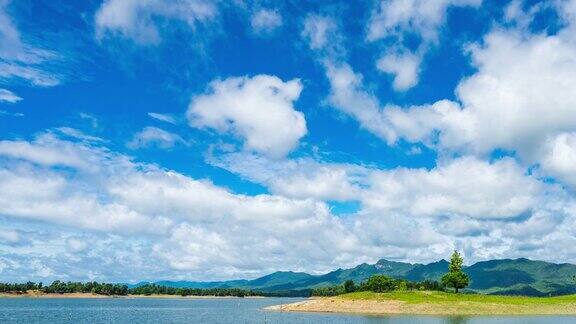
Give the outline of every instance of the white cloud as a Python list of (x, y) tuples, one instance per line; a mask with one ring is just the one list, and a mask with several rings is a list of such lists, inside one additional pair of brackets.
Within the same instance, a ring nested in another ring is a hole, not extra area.
[[(532, 34), (522, 30), (496, 28), (484, 37), (483, 42), (469, 47), (473, 65), (478, 71), (461, 81), (456, 90), (457, 101), (442, 100), (432, 104), (412, 107), (399, 107), (392, 105), (382, 105), (376, 95), (370, 92), (362, 81), (362, 77), (345, 64), (326, 63), (327, 75), (331, 84), (330, 104), (358, 121), (362, 127), (382, 138), (392, 145), (400, 139), (415, 143), (423, 143), (442, 153), (462, 153), (485, 157), (495, 150), (515, 152), (524, 164), (529, 165), (542, 163), (544, 171), (560, 177), (551, 159), (545, 160), (551, 146), (568, 147), (559, 143), (551, 144), (558, 138), (566, 140), (568, 134), (576, 130), (576, 111), (573, 104), (576, 100), (572, 95), (576, 86), (576, 61), (572, 54), (576, 49), (570, 31), (572, 22), (568, 21), (566, 29), (560, 30), (557, 35)], [(572, 183), (565, 175), (560, 178)]]
[(61, 76), (44, 70), (43, 64), (58, 57), (55, 53), (39, 48), (33, 46), (22, 41), (20, 33), (9, 15), (7, 11), (11, 1), (0, 1), (0, 80), (10, 80), (15, 78), (25, 80), (36, 86), (47, 87), (59, 84)]
[(6, 116), (19, 117), (23, 117), (24, 115), (24, 114), (16, 112), (12, 112), (1, 110), (0, 111), (0, 116)]
[(209, 162), (216, 166), (223, 168), (237, 174), (248, 180), (265, 185), (272, 193), (292, 198), (302, 199), (311, 198), (319, 200), (332, 200), (341, 201), (354, 200), (359, 198), (363, 181), (370, 170), (364, 167), (348, 164), (322, 163), (309, 158), (301, 158), (292, 160), (272, 161), (260, 155), (241, 153), (229, 153), (216, 157), (211, 157)]
[(203, 128), (211, 128), (223, 133), (231, 133), (243, 139), (245, 148), (276, 158), (284, 156), (298, 146), (299, 141), (307, 132), (305, 119), (302, 113), (294, 109), (293, 103), (299, 98), (302, 87), (300, 81), (296, 79), (285, 82), (274, 76), (264, 75), (258, 75), (251, 78), (247, 77), (239, 77), (213, 81), (210, 85), (207, 93), (193, 97), (187, 112), (188, 121), (192, 127)]
[[(417, 0), (383, 0), (378, 2), (378, 6), (374, 11), (368, 25), (367, 32), (367, 40), (372, 41), (383, 39), (392, 39), (403, 54), (399, 55), (395, 53), (385, 53), (378, 61), (377, 66), (383, 72), (395, 75), (393, 87), (398, 91), (405, 91), (418, 84), (419, 66), (429, 48), (438, 42), (440, 27), (445, 23), (448, 7), (464, 7), (469, 6), (476, 7), (481, 4), (482, 0), (441, 0), (437, 1)], [(407, 35), (419, 35), (420, 42), (415, 50), (410, 50), (404, 43)]]
[(542, 154), (541, 161), (541, 167), (549, 174), (576, 189), (576, 132), (570, 133), (563, 133), (547, 141), (543, 150), (539, 153)]
[[(59, 273), (67, 273), (64, 279), (89, 278), (100, 280), (131, 277), (201, 279), (253, 277), (280, 269), (315, 271), (326, 271), (384, 257), (423, 262), (445, 257), (455, 248), (465, 246), (468, 259), (521, 255), (522, 246), (530, 244), (536, 246), (534, 254), (552, 260), (560, 256), (573, 261), (576, 256), (565, 251), (561, 246), (573, 234), (576, 206), (571, 197), (555, 186), (538, 181), (509, 158), (490, 163), (469, 157), (447, 162), (434, 169), (404, 169), (378, 170), (345, 164), (323, 163), (307, 159), (272, 163), (260, 156), (237, 153), (231, 162), (238, 172), (270, 186), (275, 193), (250, 196), (235, 193), (205, 180), (197, 180), (176, 172), (162, 169), (152, 165), (132, 162), (126, 156), (84, 143), (65, 141), (49, 134), (32, 141), (2, 141), (0, 156), (0, 215), (14, 225), (21, 221), (40, 223), (42, 232), (56, 226), (52, 231), (28, 237), (26, 242), (8, 243), (9, 253), (0, 255), (4, 277), (15, 277), (19, 269), (32, 266), (29, 251), (34, 251), (37, 273), (52, 277)], [(346, 220), (335, 217), (322, 199), (359, 199), (361, 210)], [(7, 228), (4, 240), (15, 241), (14, 230)], [(119, 263), (128, 265), (121, 271), (108, 265)], [(266, 175), (255, 174), (259, 170)]]
[(150, 112), (149, 114), (148, 112), (148, 116), (154, 119), (172, 124), (177, 124), (177, 120), (176, 119), (173, 115), (169, 114), (165, 114), (159, 113)]
[(323, 16), (311, 15), (306, 18), (304, 22), (304, 29), (302, 32), (302, 36), (308, 39), (311, 48), (315, 50), (319, 50), (325, 48), (328, 44), (330, 40), (331, 36), (335, 31), (337, 27), (335, 22), (332, 18)]
[(390, 36), (397, 37), (407, 32), (413, 32), (417, 34), (425, 41), (436, 41), (438, 34), (440, 25), (444, 23), (448, 7), (453, 6), (479, 6), (482, 0), (441, 0), (437, 1), (415, 0), (396, 0), (388, 1), (382, 0), (370, 19), (367, 36), (369, 40), (376, 40)]
[(174, 147), (177, 144), (185, 144), (187, 143), (183, 138), (178, 135), (164, 130), (156, 127), (146, 127), (141, 131), (136, 133), (131, 141), (126, 145), (131, 148), (134, 149), (152, 146), (156, 146), (160, 148), (167, 149)]
[(20, 242), (21, 240), (20, 234), (17, 231), (13, 230), (9, 230), (0, 228), (0, 244), (4, 243), (5, 244), (12, 244)]
[(96, 38), (101, 39), (108, 35), (117, 35), (131, 39), (137, 43), (144, 44), (158, 44), (161, 40), (161, 22), (167, 20), (172, 20), (187, 24), (191, 28), (195, 28), (196, 24), (206, 22), (214, 18), (218, 15), (218, 10), (214, 1), (196, 0), (177, 0), (173, 1), (149, 0), (106, 0), (97, 11), (95, 16), (96, 26)]
[(454, 160), (429, 171), (424, 169), (410, 169), (400, 168), (387, 171), (381, 171), (371, 174), (369, 182), (370, 188), (365, 194), (362, 201), (366, 209), (382, 210), (413, 217), (457, 215), (484, 219), (495, 218), (512, 218), (528, 212), (537, 207), (538, 199), (541, 195), (543, 189), (538, 180), (525, 175), (524, 170), (511, 159), (502, 159), (492, 163), (487, 163), (471, 157), (467, 157)]
[(396, 135), (412, 141), (424, 141), (442, 150), (463, 151), (481, 155), (500, 149), (517, 152), (523, 160), (529, 163), (538, 163), (541, 156), (541, 150), (548, 140), (566, 132), (573, 132), (576, 128), (576, 111), (573, 103), (576, 99), (573, 94), (576, 87), (576, 61), (572, 54), (576, 47), (562, 36), (526, 35), (518, 32), (497, 30), (485, 36), (484, 46), (475, 46), (471, 49), (474, 65), (478, 68), (478, 72), (461, 82), (456, 90), (460, 103), (441, 101), (432, 105), (405, 109), (389, 109), (386, 124)]
[(69, 127), (59, 127), (54, 130), (56, 131), (67, 136), (84, 141), (93, 142), (105, 142), (102, 138), (94, 136), (89, 135), (77, 129)]
[(396, 135), (383, 114), (378, 98), (374, 95), (364, 90), (361, 75), (355, 73), (349, 65), (345, 64), (333, 64), (329, 62), (326, 65), (326, 72), (330, 85), (330, 92), (328, 100), (331, 105), (357, 120), (363, 128), (376, 135), (387, 140), (390, 144), (396, 140)]
[(45, 166), (62, 166), (76, 168), (93, 171), (97, 170), (98, 166), (96, 162), (97, 158), (92, 149), (87, 146), (76, 145), (70, 142), (60, 140), (55, 136), (51, 134), (45, 134), (35, 139), (33, 142), (25, 141), (12, 141), (6, 140), (0, 141), (0, 155), (8, 158), (25, 160), (37, 164)]
[(409, 53), (401, 54), (391, 53), (382, 56), (377, 62), (377, 68), (381, 71), (395, 75), (393, 85), (394, 89), (398, 91), (404, 91), (415, 86), (418, 82), (418, 78), (421, 61), (421, 57)]
[(16, 103), (22, 100), (22, 98), (10, 91), (6, 89), (0, 89), (0, 102)]
[(257, 33), (270, 33), (274, 31), (282, 25), (282, 16), (277, 12), (273, 10), (265, 9), (260, 9), (252, 14), (250, 22), (253, 30)]

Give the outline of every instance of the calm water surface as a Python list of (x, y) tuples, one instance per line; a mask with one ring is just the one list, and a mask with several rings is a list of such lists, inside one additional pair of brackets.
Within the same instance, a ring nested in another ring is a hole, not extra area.
[(54, 299), (0, 298), (0, 323), (135, 323), (139, 324), (150, 323), (336, 323), (427, 323), (467, 324), (472, 323), (510, 323), (514, 324), (551, 323), (576, 323), (576, 316), (528, 317), (445, 317), (423, 316), (387, 316), (379, 317), (373, 316), (272, 312), (261, 310), (266, 306), (298, 301), (298, 299), (280, 299), (276, 298), (254, 299), (116, 299)]

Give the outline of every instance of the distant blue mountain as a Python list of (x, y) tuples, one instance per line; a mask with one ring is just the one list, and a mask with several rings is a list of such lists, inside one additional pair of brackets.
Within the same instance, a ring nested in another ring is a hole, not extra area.
[[(179, 281), (158, 281), (153, 283), (160, 285), (181, 288), (240, 288), (271, 292), (303, 291), (313, 288), (341, 284), (347, 280), (352, 280), (359, 283), (367, 279), (372, 275), (381, 274), (413, 281), (434, 280), (439, 281), (442, 275), (448, 271), (448, 261), (442, 260), (427, 264), (415, 264), (391, 261), (382, 259), (374, 264), (364, 263), (349, 269), (340, 269), (321, 275), (312, 275), (300, 272), (280, 271), (252, 280), (240, 280), (205, 282)], [(538, 296), (576, 293), (576, 283), (573, 278), (576, 273), (576, 266), (571, 264), (560, 264), (524, 259), (506, 259), (480, 262), (463, 269), (470, 277), (469, 291), (491, 294), (522, 295)], [(150, 282), (142, 282), (132, 286), (139, 286)]]

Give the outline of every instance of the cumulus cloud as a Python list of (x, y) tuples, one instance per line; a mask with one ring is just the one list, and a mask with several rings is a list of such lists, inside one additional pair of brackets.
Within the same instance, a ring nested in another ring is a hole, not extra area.
[(294, 108), (294, 103), (299, 97), (303, 86), (298, 79), (285, 82), (275, 76), (263, 75), (258, 75), (253, 77), (235, 77), (211, 82), (209, 88), (206, 93), (193, 97), (187, 112), (190, 126), (200, 128), (210, 128), (222, 133), (230, 133), (242, 139), (246, 149), (264, 154), (271, 157), (278, 158), (284, 156), (297, 147), (299, 141), (307, 132), (306, 123), (303, 114)]
[(383, 105), (375, 94), (370, 92), (362, 80), (362, 75), (355, 73), (348, 64), (328, 62), (326, 69), (331, 88), (329, 99), (330, 104), (358, 121), (362, 127), (382, 138), (392, 145), (400, 139), (415, 143), (422, 143), (441, 152), (456, 152), (484, 157), (497, 150), (516, 152), (523, 162), (529, 165), (544, 163), (553, 176), (555, 171), (550, 158), (544, 162), (546, 154), (553, 151), (552, 146), (557, 145), (556, 152), (567, 145), (560, 144), (576, 127), (572, 91), (576, 86), (576, 62), (572, 54), (575, 49), (570, 30), (571, 20), (567, 20), (566, 27), (554, 35), (535, 34), (515, 28), (511, 29), (496, 28), (484, 37), (483, 42), (471, 45), (468, 49), (477, 72), (462, 80), (456, 89), (457, 101), (442, 100), (431, 104), (409, 107), (399, 107), (391, 104)]
[(478, 72), (462, 81), (457, 88), (458, 102), (441, 101), (431, 105), (401, 109), (391, 109), (386, 113), (389, 117), (386, 122), (397, 137), (403, 137), (411, 141), (424, 141), (441, 150), (463, 151), (480, 155), (484, 155), (498, 149), (516, 152), (528, 163), (538, 163), (542, 155), (541, 149), (551, 140), (564, 133), (569, 133), (576, 129), (576, 116), (573, 103), (572, 91), (576, 86), (576, 62), (572, 54), (576, 47), (561, 34), (553, 36), (539, 35), (527, 35), (517, 32), (496, 30), (485, 37), (484, 44), (472, 47), (471, 51), (474, 64), (478, 68)]
[(420, 217), (446, 215), (457, 215), (483, 219), (494, 218), (512, 218), (530, 212), (536, 205), (543, 189), (538, 180), (525, 175), (524, 170), (511, 159), (502, 159), (492, 163), (485, 162), (472, 157), (467, 157), (450, 161), (445, 165), (441, 165), (431, 170), (399, 168), (387, 171), (373, 172), (370, 177), (370, 190), (367, 190), (362, 200), (367, 209), (385, 210), (407, 216)]
[(154, 146), (165, 149), (173, 148), (176, 144), (188, 144), (183, 138), (178, 135), (164, 130), (156, 127), (146, 127), (135, 134), (130, 142), (126, 143), (129, 148), (136, 149), (145, 147)]
[[(247, 275), (255, 271), (259, 274), (289, 264), (295, 269), (306, 266), (310, 257), (301, 255), (303, 250), (321, 261), (319, 267), (327, 270), (340, 253), (357, 249), (354, 237), (330, 212), (326, 204), (312, 199), (294, 199), (272, 195), (249, 196), (236, 194), (209, 182), (196, 180), (175, 172), (160, 169), (151, 165), (133, 163), (128, 158), (88, 144), (65, 141), (48, 134), (32, 142), (22, 141), (4, 141), (0, 153), (0, 189), (7, 193), (0, 198), (0, 215), (15, 220), (35, 221), (98, 233), (144, 237), (157, 237), (150, 253), (161, 262), (169, 262), (173, 271), (192, 271), (199, 278), (219, 274), (205, 272), (216, 264), (229, 269), (229, 275)], [(83, 247), (79, 242), (67, 241), (66, 248), (72, 252)], [(99, 171), (87, 169), (84, 161), (90, 161)], [(353, 263), (357, 257), (351, 252), (345, 262)], [(300, 241), (301, 236), (311, 237), (307, 242)], [(178, 260), (173, 258), (176, 252), (179, 256)]]
[[(34, 261), (15, 243), (21, 232), (8, 228), (2, 238), (13, 253), (0, 255), (4, 277), (16, 277), (19, 267), (37, 267), (38, 274), (53, 278), (56, 273), (68, 273), (66, 278), (101, 279), (124, 278), (128, 276), (106, 266), (109, 262), (135, 262), (126, 267), (131, 275), (192, 279), (253, 277), (280, 269), (323, 271), (386, 257), (415, 261), (430, 261), (443, 257), (456, 247), (469, 249), (468, 259), (521, 255), (522, 246), (533, 244), (537, 255), (550, 254), (543, 259), (553, 259), (558, 255), (547, 246), (555, 239), (572, 236), (576, 208), (572, 199), (559, 188), (528, 175), (510, 158), (489, 163), (470, 157), (449, 161), (431, 170), (402, 168), (381, 170), (345, 164), (323, 163), (309, 159), (285, 160), (275, 164), (256, 154), (234, 153), (230, 161), (220, 160), (221, 166), (228, 162), (237, 172), (273, 188), (273, 193), (250, 196), (236, 193), (205, 180), (199, 180), (152, 165), (134, 162), (125, 156), (87, 142), (68, 142), (48, 133), (32, 141), (2, 141), (0, 152), (0, 206), (0, 216), (17, 225), (19, 221), (36, 222), (54, 227), (58, 235), (37, 235), (44, 240), (31, 237), (25, 249), (37, 251)], [(332, 215), (328, 204), (321, 200), (359, 200), (361, 209), (346, 221)], [(41, 248), (48, 242), (54, 249)], [(576, 255), (567, 255), (567, 260), (576, 259)]]
[(108, 35), (115, 35), (131, 39), (137, 43), (142, 44), (158, 44), (161, 40), (161, 22), (168, 20), (172, 20), (183, 23), (191, 28), (195, 28), (198, 23), (203, 23), (215, 18), (218, 14), (218, 10), (215, 2), (202, 0), (180, 0), (167, 2), (159, 0), (107, 0), (101, 6), (96, 13), (95, 17), (96, 27), (96, 38), (101, 39)]
[(541, 163), (541, 167), (550, 175), (575, 188), (576, 188), (576, 135), (575, 131), (570, 133), (562, 133), (553, 138), (547, 140), (540, 154), (542, 154)]
[(282, 16), (276, 11), (268, 9), (260, 9), (253, 13), (251, 17), (250, 22), (252, 28), (254, 32), (259, 34), (264, 33), (270, 33), (274, 31), (282, 25)]

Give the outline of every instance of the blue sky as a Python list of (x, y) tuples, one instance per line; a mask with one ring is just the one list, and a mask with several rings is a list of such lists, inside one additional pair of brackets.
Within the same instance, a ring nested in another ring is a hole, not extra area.
[(124, 281), (166, 279), (205, 280), (254, 277), (278, 270), (321, 272), (384, 258), (410, 262), (428, 262), (447, 257), (454, 248), (463, 252), (467, 262), (496, 258), (527, 257), (557, 262), (576, 262), (574, 243), (576, 163), (576, 2), (571, 0), (527, 1), (436, 0), (328, 1), (215, 1), (193, 0), (163, 1), (0, 1), (0, 279), (10, 281), (63, 279)]

